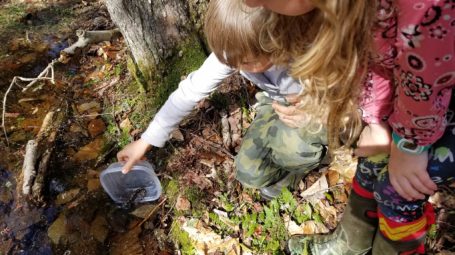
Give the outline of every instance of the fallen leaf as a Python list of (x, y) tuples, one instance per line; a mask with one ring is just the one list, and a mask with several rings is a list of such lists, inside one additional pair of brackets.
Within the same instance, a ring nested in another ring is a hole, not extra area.
[(290, 236), (297, 235), (301, 235), (305, 234), (304, 229), (300, 226), (294, 221), (290, 219), (289, 215), (284, 215), (283, 218), (285, 225)]
[(75, 188), (60, 194), (57, 196), (56, 203), (57, 205), (61, 205), (69, 202), (73, 200), (79, 194), (80, 190), (79, 188)]
[(93, 102), (84, 103), (77, 106), (78, 112), (82, 114), (83, 113), (89, 110), (91, 110), (99, 113), (101, 111), (101, 107), (99, 102), (95, 101), (91, 101)]
[(335, 207), (329, 205), (325, 205), (321, 200), (319, 200), (316, 206), (317, 210), (318, 210), (321, 217), (324, 222), (328, 227), (330, 229), (334, 229), (337, 225), (337, 211)]
[(240, 243), (238, 238), (233, 238), (229, 236), (224, 238), (214, 232), (210, 229), (204, 227), (202, 221), (195, 219), (191, 219), (187, 220), (185, 219), (182, 225), (182, 230), (188, 233), (190, 239), (196, 250), (195, 254), (202, 255), (209, 254), (213, 254), (217, 252), (221, 252), (221, 254), (229, 255), (246, 254), (252, 254), (247, 252), (249, 251), (240, 252)]
[(328, 186), (327, 179), (325, 175), (322, 175), (314, 184), (300, 194), (301, 197), (305, 199), (311, 198), (315, 200), (321, 199), (325, 198), (324, 193), (328, 190)]
[(323, 223), (315, 221), (310, 220), (302, 223), (304, 231), (304, 234), (324, 234), (329, 233), (329, 230)]
[(191, 209), (191, 204), (188, 199), (180, 195), (179, 195), (176, 202), (175, 208), (180, 211), (186, 211)]
[(124, 131), (129, 132), (132, 128), (132, 124), (130, 120), (128, 119), (130, 118), (126, 118), (120, 122), (119, 127)]
[(94, 140), (88, 144), (79, 149), (79, 151), (74, 155), (73, 159), (77, 161), (84, 161), (91, 160), (95, 159), (101, 154), (106, 142), (105, 138), (101, 137), (99, 137)]
[(180, 142), (183, 142), (184, 141), (184, 137), (182, 132), (181, 132), (179, 128), (175, 129), (171, 132), (170, 137), (172, 139), (176, 140)]
[(337, 171), (329, 170), (328, 169), (327, 175), (329, 187), (332, 187), (336, 185), (339, 181), (343, 181), (341, 180), (340, 179), (340, 175)]
[(333, 158), (332, 162), (329, 167), (330, 170), (336, 171), (345, 178), (349, 180), (350, 180), (354, 177), (357, 166), (357, 158), (353, 157), (352, 154), (351, 149), (343, 147), (342, 147), (338, 149), (333, 153)]
[(213, 186), (213, 184), (207, 177), (199, 175), (196, 173), (192, 171), (190, 171), (186, 173), (185, 174), (182, 178), (183, 181), (191, 185), (192, 184), (196, 184), (196, 186), (202, 190), (205, 189), (209, 188)]
[(130, 214), (135, 216), (139, 218), (146, 218), (150, 213), (157, 205), (153, 204), (146, 204), (137, 208), (132, 212)]

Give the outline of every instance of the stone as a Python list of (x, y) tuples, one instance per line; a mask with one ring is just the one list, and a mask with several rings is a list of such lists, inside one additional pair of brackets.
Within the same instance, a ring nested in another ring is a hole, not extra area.
[(97, 215), (95, 219), (93, 220), (91, 224), (90, 231), (91, 233), (98, 242), (103, 243), (104, 243), (109, 231), (108, 226), (108, 224), (104, 216), (100, 215)]
[(147, 205), (143, 205), (137, 208), (132, 212), (130, 214), (135, 216), (139, 218), (146, 218), (150, 213), (156, 206), (157, 205), (151, 204), (145, 204)]
[(54, 244), (58, 244), (62, 236), (66, 235), (67, 233), (67, 228), (66, 230), (67, 222), (66, 217), (62, 214), (60, 214), (60, 215), (52, 224), (49, 228), (48, 231), (48, 235), (51, 240)]
[(86, 161), (95, 159), (101, 154), (106, 143), (106, 141), (103, 137), (99, 137), (94, 140), (88, 144), (79, 149), (79, 151), (74, 155), (73, 159), (77, 161)]
[(79, 194), (80, 190), (79, 188), (75, 188), (65, 192), (58, 195), (56, 200), (56, 204), (59, 205), (65, 204), (71, 201)]
[(101, 118), (96, 118), (98, 119), (91, 120), (88, 125), (88, 131), (91, 137), (95, 137), (101, 134), (106, 130), (106, 126), (104, 122)]
[(99, 189), (101, 185), (100, 180), (98, 179), (89, 179), (87, 183), (87, 187), (88, 191), (94, 191)]

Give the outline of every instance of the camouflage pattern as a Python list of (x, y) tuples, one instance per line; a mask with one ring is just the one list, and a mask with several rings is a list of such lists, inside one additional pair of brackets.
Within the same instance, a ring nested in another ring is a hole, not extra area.
[(271, 104), (272, 100), (264, 95), (264, 93), (259, 93), (255, 95), (258, 100), (257, 114), (255, 118), (244, 137), (240, 150), (235, 160), (237, 172), (236, 177), (244, 186), (258, 188), (265, 187), (275, 183), (283, 178), (288, 172), (297, 171), (300, 173), (307, 173), (318, 166), (326, 152), (326, 131), (322, 130), (316, 134), (308, 133), (305, 128), (291, 128), (285, 125), (274, 111)]

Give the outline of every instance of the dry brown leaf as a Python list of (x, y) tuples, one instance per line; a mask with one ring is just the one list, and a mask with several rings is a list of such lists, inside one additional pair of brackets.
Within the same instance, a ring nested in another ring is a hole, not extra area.
[(334, 186), (341, 181), (342, 183), (342, 179), (340, 179), (340, 175), (337, 171), (329, 170), (328, 169), (327, 175), (329, 186), (329, 187), (333, 187)]
[(227, 255), (247, 254), (249, 253), (240, 253), (240, 244), (238, 239), (236, 238), (227, 237), (223, 239), (222, 237), (214, 232), (210, 229), (204, 227), (202, 221), (195, 219), (185, 219), (182, 225), (183, 230), (188, 233), (190, 239), (196, 250), (196, 254), (204, 255), (207, 254), (212, 254), (216, 252), (220, 252)]
[(175, 208), (178, 210), (182, 211), (186, 211), (191, 209), (191, 205), (190, 201), (181, 195), (179, 195), (176, 202)]
[(191, 185), (192, 184), (194, 184), (199, 188), (203, 190), (204, 189), (210, 188), (214, 185), (213, 184), (207, 177), (199, 175), (196, 173), (192, 171), (186, 173), (185, 174), (182, 178), (183, 181)]
[(325, 234), (329, 232), (329, 229), (322, 223), (311, 220), (310, 221), (306, 221), (301, 224), (301, 226), (303, 230), (303, 234), (309, 235), (316, 234)]
[(327, 179), (325, 175), (322, 175), (314, 184), (300, 194), (301, 197), (305, 199), (311, 199), (309, 198), (316, 200), (325, 198), (324, 192), (328, 191), (328, 186)]
[(317, 210), (318, 210), (320, 215), (324, 222), (328, 227), (329, 229), (333, 229), (336, 227), (337, 223), (337, 211), (335, 207), (329, 205), (325, 205), (321, 200), (319, 200), (316, 206)]
[(284, 215), (283, 218), (285, 225), (290, 236), (297, 235), (301, 235), (305, 234), (305, 233), (302, 227), (300, 226), (294, 221), (288, 216), (290, 215)]
[(351, 149), (343, 147), (340, 148), (333, 153), (333, 158), (332, 162), (329, 167), (330, 170), (337, 171), (341, 175), (348, 180), (352, 180), (353, 176), (354, 177), (357, 166), (357, 158), (353, 157), (352, 154)]
[(130, 120), (128, 119), (130, 118), (126, 118), (120, 122), (119, 127), (124, 131), (128, 131), (132, 129), (132, 124)]
[(184, 137), (182, 132), (181, 132), (179, 128), (175, 129), (171, 132), (170, 137), (172, 139), (182, 142), (184, 141)]

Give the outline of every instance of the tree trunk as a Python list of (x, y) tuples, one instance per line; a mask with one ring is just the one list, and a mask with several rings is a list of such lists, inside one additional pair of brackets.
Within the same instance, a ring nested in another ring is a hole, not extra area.
[(112, 19), (116, 23), (124, 37), (131, 53), (132, 62), (136, 68), (135, 74), (147, 91), (153, 92), (154, 96), (164, 100), (180, 81), (180, 77), (197, 68), (205, 59), (207, 52), (202, 35), (203, 15), (207, 6), (207, 0), (138, 0), (134, 1), (124, 0), (107, 0), (107, 7)]

